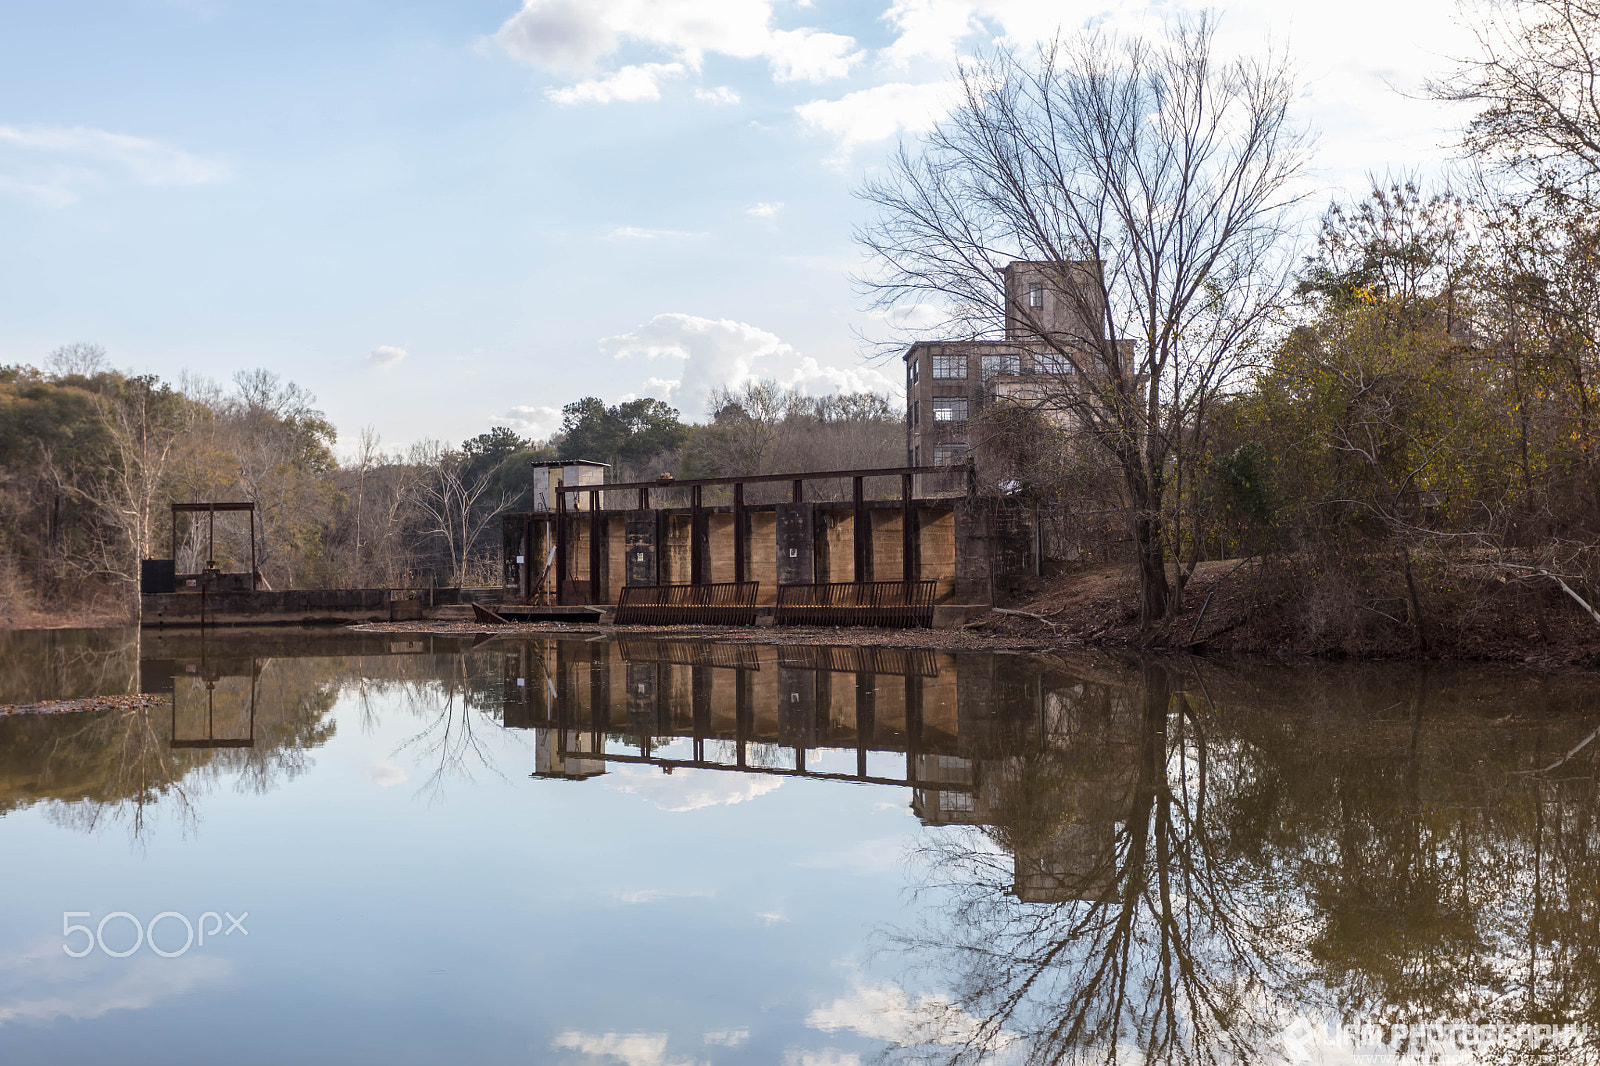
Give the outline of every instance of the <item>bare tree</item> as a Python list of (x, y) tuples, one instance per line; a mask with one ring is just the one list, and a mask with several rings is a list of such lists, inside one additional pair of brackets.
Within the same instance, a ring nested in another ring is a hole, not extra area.
[(414, 484), (413, 500), (429, 524), (427, 532), (440, 536), (446, 545), (455, 585), (466, 585), (473, 549), (497, 517), (511, 505), (511, 494), (491, 495), (492, 471), (486, 471), (476, 477), (470, 476), (461, 455), (445, 450), (435, 441), (413, 446), (410, 462), (419, 468), (420, 475)]
[(1478, 58), (1462, 59), (1455, 75), (1430, 83), (1429, 90), (1437, 99), (1485, 105), (1465, 130), (1464, 147), (1475, 156), (1532, 174), (1538, 184), (1548, 183), (1570, 191), (1587, 185), (1587, 200), (1594, 201), (1594, 180), (1600, 177), (1600, 5), (1592, 0), (1498, 0), (1488, 5), (1481, 23), (1473, 29), (1483, 54)]
[(57, 347), (48, 355), (45, 365), (48, 370), (59, 377), (74, 376), (90, 377), (110, 369), (105, 347), (95, 344), (79, 342)]
[[(878, 266), (867, 284), (881, 307), (935, 301), (948, 313), (939, 330), (972, 337), (1016, 337), (1047, 370), (1038, 393), (1081, 437), (1114, 455), (1124, 483), (1141, 578), (1141, 618), (1148, 623), (1182, 607), (1168, 574), (1169, 481), (1183, 478), (1186, 449), (1238, 369), (1238, 355), (1262, 331), (1286, 284), (1291, 259), (1280, 253), (1295, 198), (1290, 187), (1308, 155), (1308, 137), (1288, 122), (1295, 85), (1283, 59), (1275, 54), (1223, 63), (1213, 59), (1214, 23), (1207, 16), (1176, 24), (1161, 40), (1115, 39), (1095, 31), (1056, 41), (1026, 59), (1004, 50), (960, 71), (962, 105), (926, 137), (919, 155), (902, 148), (883, 179), (867, 183), (860, 195), (878, 208), (878, 219), (858, 235)], [(1036, 264), (1056, 306), (1068, 308), (1081, 325), (1063, 332), (1035, 310), (1010, 301), (998, 269), (1016, 259)]]

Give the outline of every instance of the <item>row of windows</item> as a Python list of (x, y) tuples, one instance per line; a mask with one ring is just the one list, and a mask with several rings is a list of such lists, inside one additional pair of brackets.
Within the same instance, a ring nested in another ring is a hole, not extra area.
[[(931, 359), (934, 380), (965, 380), (968, 376), (968, 358), (964, 355), (934, 354)], [(1022, 370), (1020, 354), (980, 355), (980, 370), (984, 381), (998, 374), (1020, 374)], [(913, 373), (912, 382), (917, 379)]]
[[(1019, 375), (1022, 371), (1022, 355), (1013, 353), (1004, 355), (978, 355), (979, 371), (987, 382), (996, 375)], [(966, 355), (945, 355), (933, 354), (933, 381), (966, 381)], [(1053, 355), (1034, 355), (1034, 373), (1058, 373), (1064, 375), (1072, 374), (1072, 364)], [(922, 360), (913, 359), (906, 371), (906, 384), (917, 384)], [(1061, 367), (1045, 370), (1054, 363), (1061, 363)]]

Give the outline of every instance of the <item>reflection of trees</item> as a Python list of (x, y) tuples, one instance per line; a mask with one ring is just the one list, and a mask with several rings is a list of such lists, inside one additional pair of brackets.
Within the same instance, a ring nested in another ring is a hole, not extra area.
[(418, 791), (434, 799), (442, 799), (446, 782), (455, 777), (471, 782), (479, 770), (504, 778), (497, 766), (489, 737), (501, 740), (509, 734), (495, 717), (501, 706), (498, 687), (503, 681), (500, 658), (493, 654), (466, 654), (440, 658), (433, 662), (426, 678), (419, 677), (396, 685), (390, 690), (413, 716), (424, 721), (422, 730), (399, 746), (430, 769)]
[(20, 716), (0, 721), (0, 812), (47, 801), (52, 821), (89, 832), (123, 824), (137, 843), (146, 840), (161, 816), (170, 816), (186, 833), (197, 826), (199, 800), (207, 789), (225, 780), (244, 791), (265, 792), (295, 778), (309, 766), (309, 752), (331, 738), (334, 726), (327, 716), (338, 693), (338, 675), (347, 664), (337, 660), (262, 660), (241, 675), (208, 676), (204, 663), (195, 663), (195, 674), (182, 677), (174, 687), (207, 694), (211, 716), (237, 729), (253, 720), (254, 746), (210, 749), (172, 747), (177, 708), (172, 705), (60, 715)]
[(146, 839), (157, 813), (167, 813), (188, 833), (197, 822), (192, 793), (184, 782), (190, 771), (204, 758), (197, 753), (171, 749), (159, 724), (163, 710), (146, 708), (99, 713), (54, 738), (48, 754), (45, 777), (60, 774), (82, 782), (82, 794), (72, 799), (56, 799), (49, 811), (50, 820), (67, 827), (93, 833), (108, 824), (124, 824), (135, 843)]
[[(1103, 670), (1097, 682), (1048, 680), (1041, 737), (970, 752), (978, 769), (973, 829), (943, 832), (926, 850), (925, 925), (893, 937), (954, 1000), (931, 998), (918, 1045), (901, 1050), (916, 1061), (1131, 1059), (1164, 1062), (1278, 1061), (1286, 1025), (1300, 1017), (1351, 1024), (1401, 1020), (1595, 1027), (1586, 1047), (1564, 1050), (1562, 1061), (1600, 1061), (1600, 852), (1593, 761), (1536, 775), (1593, 727), (1593, 715), (1543, 714), (1541, 703), (1565, 712), (1584, 687), (1440, 679), (1409, 671), (1298, 679), (1214, 670), (1185, 683), (1159, 665), (1125, 679)], [(1472, 713), (1473, 703), (1497, 711), (1519, 697), (1532, 720), (1507, 723)], [(1508, 1059), (1537, 1058), (1537, 1047), (1517, 1045), (1494, 1053)]]
[[(938, 1048), (949, 1062), (982, 1061), (995, 1048), (1021, 1041), (1028, 1062), (1115, 1056), (1132, 1050), (1158, 1061), (1211, 1062), (1245, 1058), (1272, 1038), (1278, 1021), (1262, 1008), (1267, 989), (1288, 980), (1284, 918), (1261, 882), (1229, 858), (1209, 824), (1209, 799), (1230, 768), (1208, 735), (1202, 711), (1177, 698), (1166, 668), (1149, 665), (1135, 691), (1088, 686), (1040, 747), (1025, 755), (980, 757), (994, 821), (982, 837), (969, 833), (943, 837), (927, 856), (943, 905), (940, 925), (903, 939), (903, 945), (936, 956), (938, 969), (957, 974), (956, 1001), (980, 1022), (967, 1033), (931, 1030), (918, 1056)], [(1057, 873), (1040, 893), (1034, 867), (1053, 864)]]

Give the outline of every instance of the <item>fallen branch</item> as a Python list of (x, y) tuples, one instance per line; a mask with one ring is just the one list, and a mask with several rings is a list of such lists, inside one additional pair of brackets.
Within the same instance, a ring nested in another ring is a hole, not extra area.
[(1221, 578), (1213, 582), (1191, 629), (1187, 643), (1192, 644), (1206, 613), (1213, 596), (1223, 583), (1254, 557), (1249, 557), (1242, 561), (1230, 570)]
[(1541, 568), (1504, 562), (1495, 564), (1503, 568), (1532, 572), (1549, 578), (1557, 583), (1565, 593), (1580, 605), (1596, 622), (1600, 624), (1600, 611), (1598, 611), (1574, 591), (1565, 581), (1562, 577)]
[(1036, 613), (1012, 609), (996, 608), (991, 608), (992, 612), (996, 614), (1026, 617), (1055, 628), (1060, 628), (1060, 624), (1055, 622), (1044, 616)]

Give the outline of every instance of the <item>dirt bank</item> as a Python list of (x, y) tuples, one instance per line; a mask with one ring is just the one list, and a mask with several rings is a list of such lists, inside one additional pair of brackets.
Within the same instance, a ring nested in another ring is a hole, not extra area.
[(363, 630), (516, 636), (583, 632), (782, 645), (818, 644), (1037, 652), (1071, 646), (1289, 658), (1486, 662), (1537, 666), (1600, 667), (1600, 627), (1551, 581), (1510, 579), (1479, 563), (1417, 563), (1413, 570), (1423, 624), (1417, 626), (1402, 573), (1379, 562), (1363, 572), (1329, 572), (1289, 558), (1201, 563), (1186, 591), (1187, 610), (1155, 627), (1139, 627), (1137, 578), (1125, 567), (1086, 569), (1049, 578), (1030, 599), (989, 612), (958, 630), (926, 630), (806, 628), (640, 627), (544, 624), (495, 626), (433, 622), (375, 624), (352, 627)]
[(1065, 574), (1050, 581), (1029, 601), (984, 617), (973, 626), (987, 634), (1037, 638), (1044, 633), (1064, 643), (1179, 650), (1187, 652), (1367, 660), (1430, 660), (1600, 667), (1600, 625), (1548, 578), (1511, 578), (1478, 561), (1418, 562), (1413, 575), (1422, 622), (1418, 625), (1403, 573), (1385, 560), (1360, 570), (1328, 571), (1292, 558), (1201, 563), (1185, 593), (1186, 611), (1151, 628), (1138, 626), (1138, 578), (1123, 567), (1110, 567)]

